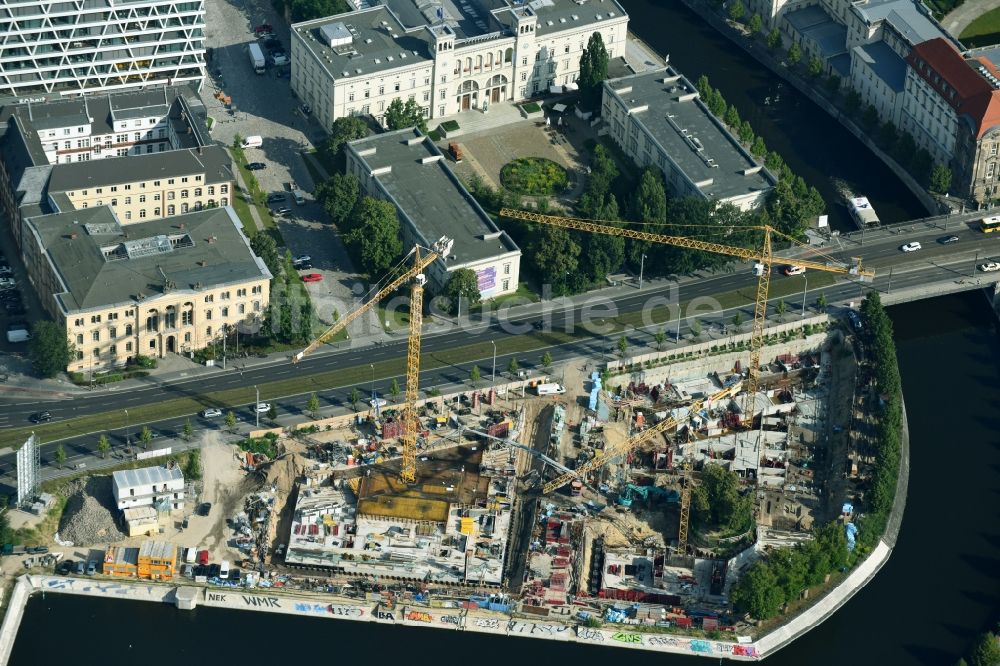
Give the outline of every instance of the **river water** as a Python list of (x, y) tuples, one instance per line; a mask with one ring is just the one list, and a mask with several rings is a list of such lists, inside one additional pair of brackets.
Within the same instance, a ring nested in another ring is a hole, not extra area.
[[(1000, 502), (1000, 419), (995, 408), (1000, 402), (1000, 339), (983, 295), (977, 293), (892, 308), (911, 435), (911, 469), (909, 499), (897, 548), (878, 576), (833, 617), (765, 662), (774, 666), (830, 666), (879, 664), (933, 666), (952, 664), (978, 632), (990, 626), (1000, 608)], [(493, 662), (487, 655), (528, 656), (538, 664), (566, 660), (597, 664), (626, 658), (631, 666), (707, 664), (705, 660), (526, 639), (495, 638), (491, 636), (205, 608), (180, 612), (168, 605), (48, 594), (30, 599), (11, 659), (14, 666), (78, 662), (113, 666), (239, 663), (318, 662), (336, 658), (351, 661), (389, 657), (416, 666), (475, 660)]]

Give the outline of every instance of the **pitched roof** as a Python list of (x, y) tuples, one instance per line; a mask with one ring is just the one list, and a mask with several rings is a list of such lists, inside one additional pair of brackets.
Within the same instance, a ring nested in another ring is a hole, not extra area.
[(913, 70), (922, 78), (961, 116), (966, 116), (971, 122), (974, 135), (978, 139), (991, 129), (1000, 125), (1000, 92), (973, 67), (983, 66), (996, 70), (992, 63), (984, 57), (978, 60), (966, 61), (958, 50), (947, 40), (938, 38), (915, 45), (907, 59)]

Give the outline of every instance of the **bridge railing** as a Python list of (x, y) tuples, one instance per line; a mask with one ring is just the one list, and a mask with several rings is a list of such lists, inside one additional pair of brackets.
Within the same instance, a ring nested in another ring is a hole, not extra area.
[(950, 229), (958, 229), (959, 225), (976, 221), (982, 218), (1000, 214), (1000, 207), (934, 216), (906, 221), (888, 225), (884, 225), (871, 229), (853, 231), (839, 236), (840, 240), (861, 244), (865, 242), (889, 238), (904, 233), (909, 233), (928, 230), (936, 228), (946, 232)]

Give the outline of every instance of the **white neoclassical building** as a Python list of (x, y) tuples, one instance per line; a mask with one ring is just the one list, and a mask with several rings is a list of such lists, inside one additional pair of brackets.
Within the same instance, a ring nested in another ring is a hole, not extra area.
[(388, 0), (382, 5), (292, 25), (291, 88), (313, 111), (325, 128), (339, 117), (370, 114), (381, 120), (392, 99), (416, 100), (428, 118), (438, 118), (500, 102), (524, 100), (555, 85), (572, 85), (578, 77), (580, 56), (593, 32), (600, 32), (611, 59), (624, 55), (628, 17), (616, 0)]

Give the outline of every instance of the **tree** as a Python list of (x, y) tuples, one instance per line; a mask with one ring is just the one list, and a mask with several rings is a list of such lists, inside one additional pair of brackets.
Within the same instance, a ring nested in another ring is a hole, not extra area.
[(202, 469), (200, 461), (200, 450), (194, 449), (190, 451), (184, 471), (184, 475), (187, 479), (194, 480), (199, 480), (202, 476)]
[(404, 103), (401, 98), (394, 98), (385, 111), (384, 121), (389, 130), (396, 130), (414, 127), (420, 128), (421, 132), (426, 133), (427, 129), (423, 111), (414, 99), (409, 99)]
[(776, 314), (780, 317), (779, 318), (785, 314), (787, 310), (787, 305), (783, 299), (779, 299), (775, 307)]
[(342, 173), (338, 172), (325, 182), (319, 185), (314, 192), (316, 198), (330, 217), (332, 223), (342, 231), (346, 231), (346, 225), (350, 220), (351, 214), (358, 202), (360, 195), (360, 182), (353, 173)]
[(568, 276), (576, 274), (579, 268), (578, 259), (582, 249), (564, 228), (545, 226), (532, 236), (527, 247), (531, 267), (539, 278), (554, 285), (553, 292), (560, 295), (568, 292)]
[(314, 417), (316, 416), (320, 409), (320, 402), (317, 395), (314, 391), (313, 393), (311, 393), (306, 406), (307, 411)]
[(298, 22), (311, 20), (342, 13), (350, 10), (350, 7), (342, 0), (285, 0), (285, 4), (289, 8), (293, 22)]
[(662, 328), (655, 332), (654, 337), (656, 344), (658, 349), (661, 349), (667, 337), (664, 329)]
[(860, 94), (852, 89), (848, 91), (845, 101), (845, 106), (848, 112), (855, 113), (860, 108), (862, 101)]
[(140, 438), (139, 438), (144, 450), (147, 449), (153, 438), (153, 434), (151, 430), (148, 426), (143, 426), (143, 427), (140, 433)]
[(368, 133), (368, 126), (362, 118), (357, 116), (347, 116), (336, 119), (332, 124), (330, 136), (325, 140), (320, 149), (328, 160), (332, 161), (337, 157), (345, 143), (365, 137)]
[(481, 377), (481, 373), (480, 369), (478, 365), (474, 365), (470, 370), (469, 374), (470, 382), (474, 385), (479, 382)]
[(242, 150), (243, 137), (239, 132), (235, 133), (231, 144), (234, 149)]
[(878, 126), (879, 118), (877, 110), (874, 106), (870, 105), (865, 110), (862, 117), (862, 121), (868, 129), (872, 129)]
[(802, 53), (801, 49), (797, 43), (793, 42), (789, 48), (786, 55), (786, 60), (790, 65), (794, 65), (798, 63), (802, 57)]
[(352, 389), (348, 400), (352, 407), (356, 411), (357, 409), (357, 405), (360, 400), (360, 391), (355, 387)]
[(825, 84), (827, 89), (831, 94), (835, 94), (839, 92), (841, 84), (841, 77), (835, 74), (831, 74), (826, 80)]
[(353, 218), (352, 228), (345, 237), (345, 241), (357, 258), (363, 270), (373, 279), (385, 273), (393, 264), (402, 252), (402, 242), (400, 236), (400, 227), (395, 208), (390, 202), (366, 196), (361, 199)]
[(702, 326), (700, 320), (694, 318), (690, 325), (690, 329), (692, 334), (695, 339), (701, 336), (702, 330)]
[(952, 171), (946, 165), (938, 163), (934, 166), (930, 178), (930, 188), (933, 193), (945, 194), (950, 191), (953, 175)]
[(807, 65), (807, 73), (813, 77), (818, 77), (822, 73), (823, 67), (823, 63), (821, 59), (815, 55), (809, 58)]
[(910, 164), (917, 150), (915, 141), (910, 133), (903, 131), (894, 148), (891, 152), (892, 156), (905, 167)]
[(60, 467), (64, 465), (67, 459), (67, 455), (64, 446), (60, 443), (54, 453), (54, 458), (56, 465)]
[(589, 39), (587, 46), (583, 51), (580, 58), (580, 70), (578, 82), (581, 93), (581, 100), (588, 109), (596, 108), (600, 104), (602, 83), (608, 78), (608, 69), (609, 57), (600, 32), (594, 32)]
[(448, 298), (449, 312), (454, 315), (460, 314), (463, 302), (467, 312), (469, 307), (479, 304), (481, 300), (481, 293), (479, 288), (477, 274), (472, 269), (464, 268), (455, 270), (441, 294)]
[(743, 322), (743, 315), (741, 311), (737, 311), (732, 318), (732, 323), (734, 327), (738, 330), (741, 326)]
[(32, 328), (28, 354), (33, 367), (37, 374), (44, 378), (51, 378), (64, 371), (70, 362), (75, 352), (74, 346), (70, 343), (65, 330), (50, 321), (37, 321)]
[(508, 371), (512, 376), (517, 374), (519, 366), (518, 361), (516, 357), (512, 357), (508, 365)]
[(231, 432), (235, 430), (237, 419), (235, 414), (232, 410), (228, 410), (225, 416), (225, 425)]
[(765, 39), (765, 43), (769, 49), (774, 50), (780, 46), (782, 40), (780, 31), (775, 26), (768, 34)]
[(971, 666), (996, 666), (1000, 665), (1000, 645), (998, 645), (996, 636), (989, 631), (979, 636), (970, 655), (970, 662)]
[(388, 392), (394, 403), (398, 396), (402, 392), (397, 379), (393, 378), (389, 388)]
[(745, 15), (745, 8), (741, 0), (732, 0), (729, 5), (728, 13), (730, 18), (734, 21), (738, 21)]
[(188, 441), (192, 438), (193, 434), (193, 426), (189, 417), (185, 422), (183, 428), (182, 433), (184, 440)]
[(551, 353), (549, 351), (545, 351), (541, 358), (541, 363), (544, 368), (547, 369), (550, 367), (553, 361)]
[(777, 614), (783, 602), (781, 590), (778, 586), (778, 582), (774, 574), (766, 563), (762, 561), (753, 564), (732, 588), (731, 599), (738, 613), (749, 613), (753, 617), (759, 619), (767, 619)]
[(750, 19), (748, 23), (748, 28), (752, 36), (754, 36), (761, 32), (763, 26), (762, 19), (760, 14), (755, 13)]
[(767, 154), (768, 150), (764, 141), (762, 137), (757, 136), (753, 143), (751, 147), (751, 153), (755, 156), (759, 158), (763, 157)]
[(274, 403), (271, 403), (267, 411), (266, 415), (269, 420), (274, 421), (277, 416), (276, 408)]
[(106, 458), (107, 454), (110, 450), (110, 441), (106, 434), (101, 434), (98, 441), (97, 447), (97, 451), (101, 454), (102, 458)]
[(821, 311), (825, 311), (827, 304), (827, 298), (825, 293), (820, 293), (816, 300), (816, 304), (817, 308)]
[(745, 119), (740, 125), (738, 132), (739, 140), (746, 146), (751, 146), (756, 138), (756, 136), (750, 123)]
[(273, 237), (267, 233), (256, 233), (250, 240), (250, 246), (255, 255), (259, 257), (265, 264), (272, 276), (276, 278), (281, 275), (281, 258), (278, 252), (277, 245)]
[(742, 122), (738, 110), (734, 105), (730, 104), (725, 112), (724, 119), (725, 123), (734, 131), (738, 131)]
[(629, 344), (626, 336), (622, 335), (617, 343), (617, 347), (619, 351), (620, 355), (624, 357), (627, 351)]

